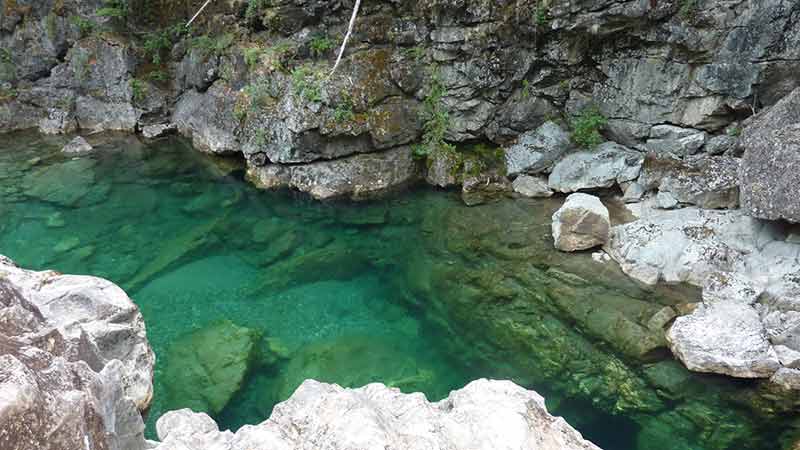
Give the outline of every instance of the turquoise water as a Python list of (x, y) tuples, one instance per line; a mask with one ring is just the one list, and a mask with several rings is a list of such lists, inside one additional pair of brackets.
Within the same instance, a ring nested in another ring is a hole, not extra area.
[(560, 201), (515, 201), (466, 209), (452, 193), (421, 190), (366, 204), (320, 203), (289, 192), (260, 192), (245, 182), (240, 161), (214, 159), (194, 151), (182, 140), (172, 138), (145, 145), (131, 136), (94, 137), (97, 151), (90, 156), (69, 159), (58, 152), (66, 138), (21, 134), (0, 139), (0, 251), (25, 267), (97, 275), (119, 283), (140, 306), (157, 359), (154, 402), (147, 419), (150, 437), (155, 419), (166, 410), (184, 407), (207, 410), (227, 429), (262, 420), (307, 377), (355, 387), (378, 380), (407, 392), (420, 391), (436, 401), (478, 376), (511, 378), (546, 395), (549, 406), (605, 449), (778, 449), (787, 443), (798, 424), (793, 407), (772, 400), (761, 384), (691, 374), (672, 360), (660, 341), (642, 350), (643, 342), (664, 337), (642, 325), (660, 308), (696, 299), (696, 291), (669, 289), (647, 290), (626, 279), (613, 264), (597, 265), (586, 255), (563, 255), (550, 249), (549, 217)]

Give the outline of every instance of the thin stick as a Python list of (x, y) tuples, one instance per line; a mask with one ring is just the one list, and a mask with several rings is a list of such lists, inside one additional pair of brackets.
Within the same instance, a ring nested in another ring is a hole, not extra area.
[(211, 2), (213, 0), (207, 0), (202, 6), (189, 21), (186, 25), (186, 27), (189, 27), (192, 23), (202, 12)]
[(356, 0), (353, 11), (346, 34), (343, 39), (343, 40), (338, 56), (334, 65), (328, 77), (330, 78), (334, 73), (340, 63), (346, 48), (348, 41), (353, 29), (360, 6), (361, 0)]

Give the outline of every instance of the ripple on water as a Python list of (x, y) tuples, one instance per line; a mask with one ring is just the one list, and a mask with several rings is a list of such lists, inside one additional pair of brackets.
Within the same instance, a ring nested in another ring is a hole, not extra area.
[(131, 137), (113, 137), (94, 143), (98, 151), (87, 159), (67, 159), (57, 151), (66, 138), (15, 135), (0, 142), (0, 251), (27, 267), (104, 276), (123, 286), (141, 308), (157, 358), (155, 398), (147, 426), (152, 437), (154, 420), (167, 409), (190, 406), (209, 410), (224, 428), (260, 421), (306, 377), (352, 386), (378, 381), (438, 399), (476, 377), (511, 378), (544, 394), (550, 407), (607, 450), (720, 449), (778, 449), (784, 444), (799, 416), (765, 395), (760, 384), (692, 374), (668, 357), (663, 340), (664, 311), (695, 297), (693, 292), (673, 289), (645, 289), (624, 277), (614, 265), (596, 263), (587, 255), (565, 255), (552, 250), (548, 219), (561, 200), (521, 200), (465, 209), (454, 195), (423, 190), (371, 204), (318, 203), (294, 194), (257, 192), (239, 178), (238, 161), (218, 161), (190, 150), (184, 141), (169, 139), (146, 145)]

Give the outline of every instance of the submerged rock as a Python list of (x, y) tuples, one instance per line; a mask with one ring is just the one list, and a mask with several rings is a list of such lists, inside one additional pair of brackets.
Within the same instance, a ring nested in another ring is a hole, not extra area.
[(86, 196), (95, 184), (94, 168), (95, 162), (90, 159), (76, 159), (72, 160), (37, 168), (25, 175), (22, 182), (25, 194), (46, 201), (66, 206), (75, 206)]
[(91, 152), (93, 148), (83, 137), (77, 136), (63, 147), (61, 151), (66, 154), (79, 154)]
[(770, 220), (785, 219), (792, 222), (800, 222), (800, 192), (797, 182), (797, 175), (800, 171), (800, 89), (796, 89), (770, 109), (752, 118), (742, 132), (741, 143), (745, 150), (742, 160), (742, 168), (740, 177), (742, 209), (749, 215)]
[(491, 381), (483, 379), (472, 382), (462, 389), (452, 392), (448, 398), (432, 404), (421, 394), (405, 394), (381, 384), (371, 384), (358, 389), (348, 389), (311, 380), (305, 381), (288, 400), (276, 406), (269, 420), (257, 425), (243, 427), (236, 433), (218, 431), (217, 425), (205, 415), (184, 410), (169, 412), (160, 418), (157, 425), (159, 437), (162, 441), (154, 450), (181, 448), (215, 450), (278, 449), (318, 448), (321, 442), (330, 448), (349, 449), (395, 449), (444, 448), (456, 450), (506, 450), (526, 448), (542, 450), (598, 450), (597, 446), (586, 440), (563, 420), (548, 414), (542, 397), (509, 381)]
[(575, 193), (566, 198), (564, 205), (552, 216), (552, 233), (555, 247), (560, 250), (569, 252), (587, 249), (605, 244), (608, 239), (610, 224), (609, 214), (607, 209), (598, 198), (587, 194)]
[(168, 408), (190, 408), (197, 411), (207, 411), (213, 414), (220, 413), (240, 388), (257, 355), (257, 344), (261, 338), (260, 333), (250, 329), (238, 326), (228, 321), (222, 321), (193, 332), (178, 339), (171, 346), (165, 359), (165, 377), (166, 401)]

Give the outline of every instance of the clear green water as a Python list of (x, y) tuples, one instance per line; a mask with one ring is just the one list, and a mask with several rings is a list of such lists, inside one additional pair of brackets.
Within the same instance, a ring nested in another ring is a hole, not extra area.
[[(23, 134), (0, 138), (0, 251), (25, 267), (102, 276), (120, 284), (141, 308), (158, 362), (155, 377), (155, 400), (148, 417), (148, 434), (159, 415), (168, 409), (206, 406), (224, 428), (259, 422), (306, 377), (353, 386), (379, 381), (439, 399), (477, 377), (511, 378), (544, 394), (552, 408), (606, 450), (713, 449), (777, 449), (786, 444), (798, 422), (792, 407), (770, 399), (760, 384), (691, 374), (674, 362), (663, 348), (642, 353), (635, 350), (644, 337), (656, 335), (642, 326), (657, 309), (694, 298), (695, 292), (643, 289), (626, 279), (613, 264), (596, 264), (586, 255), (563, 255), (550, 250), (549, 217), (559, 201), (514, 201), (466, 209), (453, 194), (422, 190), (367, 204), (317, 203), (297, 194), (259, 192), (246, 183), (237, 161), (215, 160), (191, 150), (182, 140), (170, 139), (144, 145), (134, 137), (108, 136), (92, 156), (72, 159), (58, 153), (66, 138)], [(244, 376), (213, 408), (198, 399), (190, 377), (195, 365), (241, 355), (247, 369), (219, 384)], [(219, 327), (236, 335), (197, 335)], [(238, 338), (251, 337), (245, 353)], [(201, 360), (184, 363), (187, 353)]]

